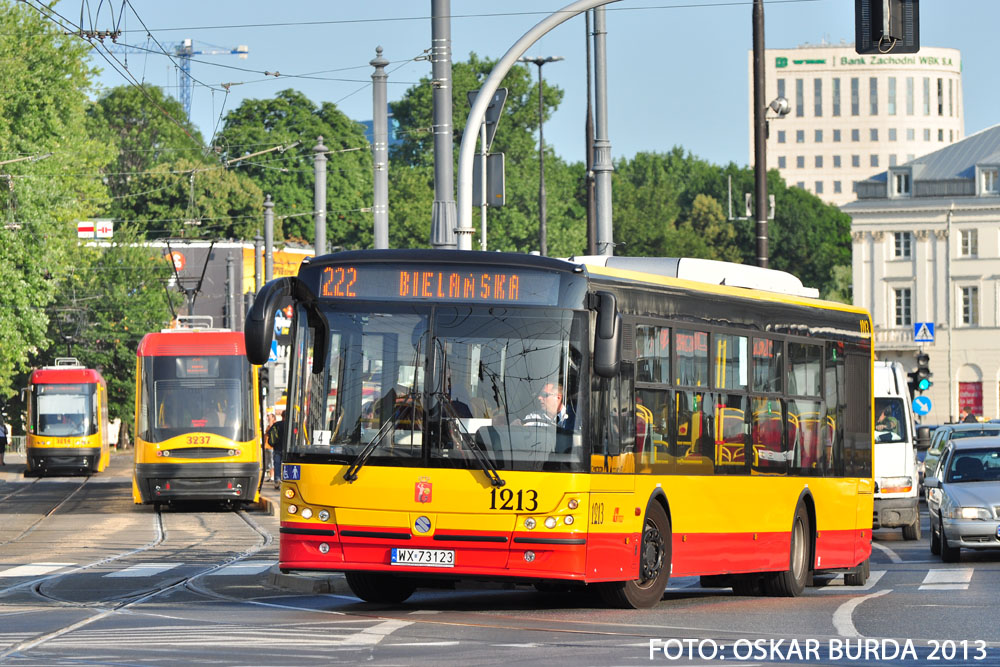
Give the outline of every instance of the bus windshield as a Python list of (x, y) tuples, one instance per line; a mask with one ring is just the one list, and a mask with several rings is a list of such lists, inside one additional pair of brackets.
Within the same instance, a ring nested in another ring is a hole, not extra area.
[[(383, 465), (477, 468), (482, 458), (470, 455), (474, 446), (499, 470), (584, 470), (583, 440), (577, 412), (582, 408), (584, 315), (562, 310), (449, 305), (445, 306), (407, 306), (377, 311), (334, 309), (327, 313), (330, 329), (329, 364), (314, 374), (305, 344), (296, 346), (299, 383), (293, 382), (291, 404), (306, 406), (289, 447), (289, 455), (320, 456), (338, 462), (350, 462), (372, 443), (371, 462)], [(312, 332), (300, 329), (297, 340), (307, 339)]]
[(97, 432), (97, 421), (94, 413), (96, 385), (82, 384), (44, 384), (36, 386), (34, 394), (34, 434), (42, 436), (59, 437), (82, 436), (91, 435)]
[(245, 441), (253, 439), (253, 417), (249, 402), (252, 394), (250, 382), (250, 365), (244, 356), (195, 356), (157, 356), (144, 359), (143, 382), (140, 410), (139, 437), (148, 442), (159, 442), (191, 432), (215, 434), (236, 441)]

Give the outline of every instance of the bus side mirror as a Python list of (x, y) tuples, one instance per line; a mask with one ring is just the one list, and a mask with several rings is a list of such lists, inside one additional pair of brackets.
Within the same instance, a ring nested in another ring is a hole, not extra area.
[(266, 363), (270, 356), (272, 342), (274, 334), (274, 325), (276, 313), (280, 305), (282, 298), (291, 297), (297, 282), (297, 278), (291, 277), (281, 277), (273, 280), (265, 284), (257, 295), (252, 306), (245, 319), (244, 332), (247, 359), (254, 365), (262, 365)]
[(594, 369), (596, 374), (601, 377), (616, 377), (619, 371), (620, 361), (620, 344), (622, 324), (622, 318), (618, 312), (616, 298), (614, 294), (604, 291), (598, 291), (595, 295), (597, 299), (597, 317), (594, 344)]

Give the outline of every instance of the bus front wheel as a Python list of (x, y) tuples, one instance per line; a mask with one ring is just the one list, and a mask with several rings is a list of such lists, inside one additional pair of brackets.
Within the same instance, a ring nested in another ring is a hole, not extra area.
[(631, 581), (619, 582), (606, 582), (599, 584), (599, 590), (602, 597), (608, 605), (620, 608), (650, 608), (661, 600), (670, 575), (671, 552), (671, 527), (669, 518), (660, 503), (654, 500), (647, 506), (640, 548), (639, 578)]
[(416, 587), (410, 582), (391, 575), (366, 572), (346, 572), (345, 577), (349, 587), (356, 596), (367, 602), (375, 603), (394, 604), (403, 602), (413, 594)]

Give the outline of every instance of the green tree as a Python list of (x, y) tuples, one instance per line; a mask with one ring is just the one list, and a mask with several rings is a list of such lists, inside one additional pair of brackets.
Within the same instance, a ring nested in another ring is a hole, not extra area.
[[(372, 242), (372, 155), (361, 125), (347, 117), (333, 103), (324, 103), (318, 107), (300, 92), (290, 89), (279, 92), (274, 98), (265, 100), (249, 99), (226, 115), (223, 128), (216, 141), (223, 161), (247, 156), (235, 165), (255, 183), (263, 193), (272, 195), (276, 216), (288, 216), (276, 230), (276, 238), (312, 242), (315, 237), (313, 215), (314, 188), (313, 149), (320, 135), (329, 151), (327, 166), (327, 243), (348, 248), (370, 247)], [(251, 157), (254, 153), (281, 146), (279, 150)]]
[(87, 62), (88, 45), (47, 20), (34, 8), (22, 3), (0, 2), (0, 61), (3, 67), (3, 93), (0, 97), (0, 162), (0, 215), (0, 284), (5, 292), (0, 307), (0, 399), (14, 395), (16, 385), (37, 351), (48, 347), (46, 306), (53, 300), (61, 278), (74, 261), (71, 254), (76, 245), (74, 220), (91, 215), (107, 202), (106, 191), (98, 175), (111, 158), (110, 148), (87, 133), (86, 112), (94, 71)]
[[(539, 249), (538, 168), (538, 144), (534, 134), (538, 127), (538, 88), (529, 65), (511, 68), (501, 85), (508, 89), (508, 96), (490, 152), (504, 152), (506, 163), (506, 207), (489, 209), (487, 239), (489, 249), (526, 252)], [(585, 212), (581, 201), (583, 170), (579, 164), (571, 168), (548, 147), (545, 154), (548, 251), (553, 257), (585, 252)], [(406, 91), (401, 99), (392, 103), (393, 117), (400, 125), (401, 144), (393, 149), (389, 180), (396, 179), (396, 169), (425, 167), (432, 169), (434, 161), (432, 124), (433, 114), (431, 77), (427, 76)], [(456, 162), (470, 108), (467, 93), (478, 89), (495, 64), (495, 60), (481, 58), (472, 52), (468, 61), (452, 63), (453, 136)], [(425, 246), (429, 240), (434, 177), (431, 170), (430, 193), (413, 201), (390, 198), (391, 223), (411, 234), (403, 247)], [(545, 85), (542, 116), (548, 120), (563, 98), (564, 92), (556, 86)], [(473, 246), (479, 247), (479, 211), (473, 214), (476, 230)], [(397, 234), (390, 228), (390, 238)]]
[(71, 353), (86, 366), (100, 370), (108, 385), (110, 418), (121, 418), (123, 425), (131, 422), (134, 414), (136, 351), (139, 341), (145, 333), (163, 328), (172, 318), (172, 306), (180, 305), (180, 294), (166, 292), (165, 286), (171, 275), (171, 268), (159, 250), (146, 245), (136, 226), (120, 225), (115, 229), (115, 242), (110, 244), (80, 246), (75, 254), (77, 264), (62, 284), (57, 300), (50, 308), (49, 338), (55, 342), (56, 348), (40, 358), (40, 363), (51, 363), (55, 357)]
[(226, 169), (220, 164), (208, 165), (184, 158), (159, 164), (135, 178), (133, 188), (143, 196), (132, 199), (130, 217), (150, 237), (225, 238), (252, 239), (261, 225), (263, 196), (258, 186), (249, 177)]
[(133, 206), (142, 193), (137, 181), (153, 167), (183, 158), (206, 164), (215, 163), (207, 154), (201, 134), (188, 120), (180, 102), (164, 93), (158, 86), (118, 86), (104, 93), (88, 111), (91, 133), (114, 146), (116, 158), (107, 168), (105, 178), (112, 201), (109, 211), (110, 215), (128, 220), (133, 218)]

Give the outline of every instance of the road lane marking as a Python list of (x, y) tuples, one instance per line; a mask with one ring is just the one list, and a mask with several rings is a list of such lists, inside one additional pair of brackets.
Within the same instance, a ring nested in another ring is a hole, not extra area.
[(135, 565), (125, 569), (104, 575), (106, 577), (149, 577), (180, 566), (180, 563), (145, 563)]
[(862, 586), (845, 586), (843, 573), (839, 574), (833, 579), (823, 586), (815, 589), (817, 592), (821, 592), (843, 594), (846, 592), (864, 591), (872, 589), (875, 585), (886, 573), (886, 571), (878, 570), (874, 570), (870, 572), (867, 582)]
[(866, 601), (889, 593), (892, 589), (884, 589), (871, 594), (856, 597), (844, 603), (837, 608), (832, 617), (832, 621), (837, 634), (844, 637), (859, 637), (863, 636), (857, 630), (852, 621), (852, 615), (855, 608)]
[(974, 568), (949, 568), (947, 569), (935, 569), (929, 570), (918, 590), (967, 590), (974, 572)]
[(248, 561), (235, 563), (224, 567), (208, 574), (210, 576), (236, 576), (257, 574), (269, 570), (277, 561), (259, 561)]
[(397, 630), (407, 626), (412, 625), (412, 622), (403, 621), (395, 619), (391, 619), (383, 622), (350, 635), (332, 643), (336, 645), (345, 646), (373, 646), (379, 644), (388, 635)]
[(36, 576), (46, 574), (63, 568), (75, 566), (75, 563), (50, 563), (45, 562), (41, 563), (35, 563), (13, 567), (0, 572), (0, 577), (17, 577)]
[(872, 541), (872, 547), (878, 549), (884, 553), (888, 556), (891, 562), (899, 564), (903, 562), (902, 558), (893, 550), (890, 548), (881, 544)]

